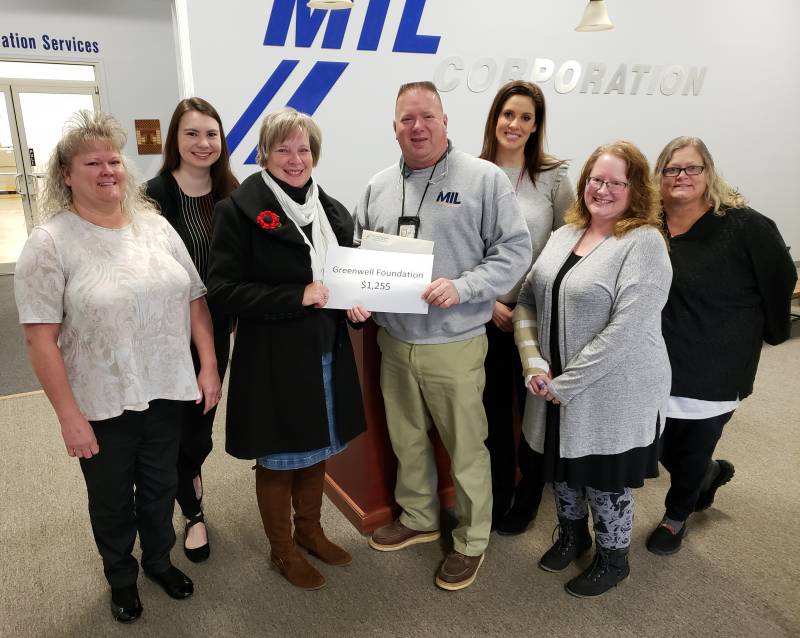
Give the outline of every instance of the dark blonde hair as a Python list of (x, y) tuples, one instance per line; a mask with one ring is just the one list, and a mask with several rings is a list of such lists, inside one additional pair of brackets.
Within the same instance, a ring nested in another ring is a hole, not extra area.
[(122, 211), (126, 217), (132, 218), (134, 210), (153, 210), (152, 204), (143, 194), (138, 182), (135, 169), (122, 151), (127, 140), (126, 133), (115, 117), (102, 111), (80, 110), (71, 116), (64, 126), (62, 136), (53, 150), (46, 169), (42, 194), (39, 201), (39, 220), (44, 221), (73, 205), (72, 190), (66, 183), (63, 171), (70, 166), (75, 156), (84, 150), (88, 145), (96, 143), (106, 145), (120, 156), (121, 163), (127, 175), (126, 185), (120, 202)]
[(479, 157), (496, 164), (497, 146), (496, 127), (504, 105), (509, 98), (516, 95), (530, 98), (534, 105), (534, 121), (537, 129), (529, 136), (523, 151), (524, 155), (525, 168), (533, 184), (536, 185), (536, 178), (541, 172), (554, 169), (564, 164), (564, 160), (559, 160), (544, 151), (546, 124), (546, 110), (544, 94), (538, 85), (526, 81), (518, 80), (507, 83), (500, 88), (493, 101), (488, 113), (485, 126), (483, 144)]
[(651, 178), (649, 166), (646, 158), (636, 146), (629, 142), (622, 140), (599, 146), (587, 160), (583, 168), (576, 188), (578, 195), (575, 202), (565, 215), (565, 222), (581, 228), (589, 227), (591, 215), (585, 202), (585, 190), (592, 170), (596, 162), (602, 155), (607, 154), (623, 160), (626, 164), (626, 178), (628, 182), (629, 202), (628, 207), (620, 219), (616, 221), (613, 233), (618, 237), (640, 226), (652, 226), (661, 230), (660, 208), (658, 192)]
[(272, 147), (284, 141), (298, 130), (306, 133), (309, 139), (309, 146), (312, 154), (313, 166), (317, 165), (320, 156), (322, 136), (318, 126), (311, 117), (290, 107), (284, 107), (264, 117), (259, 134), (256, 160), (257, 164), (265, 168)]
[(735, 208), (745, 206), (747, 201), (736, 188), (729, 184), (717, 171), (712, 157), (706, 145), (700, 137), (682, 136), (674, 139), (667, 144), (658, 156), (653, 173), (655, 179), (659, 180), (663, 179), (662, 171), (666, 166), (675, 152), (683, 148), (690, 147), (694, 148), (702, 158), (705, 168), (707, 187), (704, 195), (707, 205), (713, 209), (714, 214), (724, 215), (727, 208)]

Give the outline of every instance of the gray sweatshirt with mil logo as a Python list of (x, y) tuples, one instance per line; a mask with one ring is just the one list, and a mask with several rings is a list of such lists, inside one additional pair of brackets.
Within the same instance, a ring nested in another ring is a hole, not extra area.
[(484, 333), (484, 324), (490, 319), (495, 299), (513, 288), (528, 270), (532, 256), (530, 236), (509, 179), (501, 169), (491, 163), (451, 149), (436, 166), (414, 171), (405, 167), (402, 161), (382, 171), (372, 178), (355, 209), (355, 239), (358, 244), (363, 229), (397, 235), (399, 217), (419, 215), (420, 223), (417, 238), (434, 241), (433, 279), (441, 277), (453, 280), (460, 297), (460, 304), (446, 309), (430, 306), (428, 314), (373, 313), (374, 320), (394, 337), (410, 343), (425, 344), (444, 343), (467, 339)]

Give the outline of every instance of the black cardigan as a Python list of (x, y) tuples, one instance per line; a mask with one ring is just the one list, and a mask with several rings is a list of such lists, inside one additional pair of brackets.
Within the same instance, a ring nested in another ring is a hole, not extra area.
[(709, 210), (684, 234), (669, 239), (673, 278), (668, 300), (662, 314), (662, 328), (672, 367), (672, 395), (712, 401), (727, 401), (751, 395), (763, 340), (774, 346), (789, 338), (791, 296), (797, 277), (796, 268), (774, 222), (756, 211), (745, 207), (727, 210), (721, 217)]
[[(160, 210), (162, 215), (173, 227), (188, 248), (191, 244), (192, 240), (182, 212), (179, 194), (179, 185), (171, 173), (158, 175), (145, 183), (145, 192), (147, 196), (154, 200)], [(227, 368), (230, 343), (231, 319), (208, 299), (213, 324), (214, 344), (217, 360), (220, 379), (223, 379)], [(199, 372), (199, 358), (193, 343), (191, 347), (196, 370)]]
[[(186, 246), (191, 246), (191, 238), (182, 213), (179, 195), (179, 187), (172, 173), (166, 173), (158, 175), (145, 183), (145, 194), (156, 202), (162, 214), (170, 223), (179, 235)], [(219, 199), (215, 196), (215, 203)]]
[[(313, 280), (309, 250), (296, 226), (286, 215), (260, 174), (248, 177), (229, 197), (215, 207), (208, 281), (209, 296), (213, 303), (239, 320), (231, 364), (226, 423), (226, 450), (234, 457), (252, 459), (273, 453), (310, 451), (330, 445), (321, 363), (322, 351), (319, 336), (323, 311), (302, 305), (304, 288)], [(336, 430), (341, 442), (349, 441), (365, 429), (361, 394), (344, 312), (338, 310), (333, 377)], [(352, 246), (353, 222), (348, 210), (320, 189), (319, 197), (339, 245)], [(255, 220), (263, 210), (277, 214), (280, 226), (272, 230), (263, 229)]]

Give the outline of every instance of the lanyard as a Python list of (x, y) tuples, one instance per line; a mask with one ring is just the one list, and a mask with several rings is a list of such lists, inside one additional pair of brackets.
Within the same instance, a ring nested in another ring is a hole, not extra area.
[[(440, 158), (433, 167), (428, 179), (417, 209), (415, 216), (418, 218), (432, 179), (436, 169), (442, 158)], [(405, 217), (405, 185), (406, 177), (403, 175), (402, 182), (402, 193), (401, 216)]]

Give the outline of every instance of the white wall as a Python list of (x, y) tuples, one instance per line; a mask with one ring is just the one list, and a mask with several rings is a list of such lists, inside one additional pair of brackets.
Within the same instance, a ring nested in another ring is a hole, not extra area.
[[(800, 5), (794, 0), (708, 0), (634, 1), (608, 0), (614, 31), (578, 34), (573, 30), (586, 3), (582, 0), (427, 0), (418, 33), (442, 36), (436, 54), (392, 53), (392, 47), (406, 0), (391, 0), (378, 51), (357, 51), (361, 27), (370, 2), (356, 0), (341, 50), (322, 49), (324, 26), (310, 48), (295, 47), (294, 18), (285, 46), (263, 46), (267, 23), (275, 2), (192, 0), (187, 4), (195, 92), (216, 104), (229, 131), (282, 59), (294, 59), (300, 62), (266, 109), (283, 106), (316, 61), (342, 61), (350, 64), (314, 115), (324, 134), (322, 161), (315, 174), (324, 188), (351, 206), (372, 173), (398, 159), (398, 150), (391, 130), (394, 96), (400, 82), (433, 78), (438, 65), (449, 56), (461, 56), (468, 67), (484, 56), (496, 61), (499, 74), (509, 57), (552, 59), (557, 67), (569, 60), (578, 60), (585, 72), (593, 61), (609, 67), (599, 95), (577, 89), (558, 94), (551, 79), (541, 83), (547, 97), (549, 145), (555, 155), (574, 159), (573, 176), (596, 145), (622, 137), (637, 143), (652, 161), (668, 139), (685, 133), (704, 137), (724, 175), (750, 198), (752, 205), (777, 221), (786, 240), (800, 256), (800, 220), (795, 213), (794, 182), (800, 174), (800, 154), (795, 152), (800, 130), (796, 114), (800, 91), (795, 68), (800, 56), (800, 41), (793, 32), (800, 20)], [(464, 82), (442, 95), (450, 118), (450, 135), (457, 147), (475, 153), (479, 150), (486, 111), (502, 78), (497, 77), (484, 92), (471, 92)], [(658, 88), (648, 96), (646, 81), (635, 96), (631, 94), (634, 64), (707, 68), (700, 95), (663, 95)], [(241, 163), (256, 143), (257, 123), (234, 154), (235, 171), (243, 177), (256, 169)], [(621, 63), (628, 65), (626, 94), (602, 94), (611, 75)]]
[[(3, 0), (2, 35), (12, 32), (35, 37), (39, 47), (35, 50), (0, 48), (0, 58), (34, 61), (65, 61), (98, 62), (102, 107), (115, 115), (127, 130), (129, 138), (125, 151), (134, 161), (144, 179), (152, 177), (160, 166), (161, 156), (147, 155), (139, 156), (136, 149), (134, 119), (160, 119), (164, 137), (173, 110), (179, 98), (178, 78), (170, 2), (166, 0), (138, 0), (134, 2), (111, 2), (96, 0), (61, 0), (57, 2), (42, 0)], [(60, 38), (75, 38), (99, 42), (99, 53), (84, 54), (67, 52), (45, 51), (42, 47), (42, 34)]]

